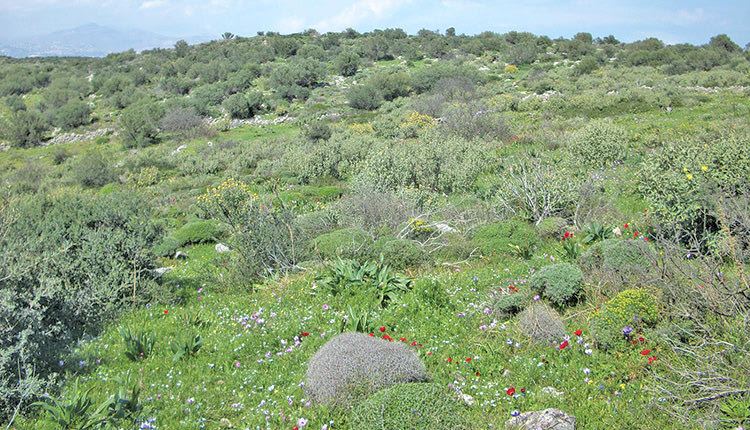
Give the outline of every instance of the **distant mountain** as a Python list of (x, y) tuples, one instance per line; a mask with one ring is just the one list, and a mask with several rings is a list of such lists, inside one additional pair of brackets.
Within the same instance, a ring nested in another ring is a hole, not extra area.
[[(23, 39), (0, 41), (0, 55), (15, 57), (66, 56), (102, 57), (110, 53), (126, 51), (132, 49), (139, 51), (148, 49), (173, 47), (180, 37), (169, 37), (146, 31), (130, 30), (124, 31), (94, 24), (88, 24), (75, 28), (42, 35), (38, 35)], [(181, 38), (192, 44), (210, 40), (210, 37), (196, 36)]]

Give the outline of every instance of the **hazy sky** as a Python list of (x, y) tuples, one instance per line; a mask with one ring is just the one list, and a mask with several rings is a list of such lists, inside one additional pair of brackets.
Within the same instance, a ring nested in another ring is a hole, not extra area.
[(628, 42), (655, 36), (667, 43), (705, 44), (714, 35), (725, 33), (743, 48), (750, 40), (750, 0), (718, 0), (708, 1), (686, 0), (511, 0), (358, 0), (352, 1), (330, 0), (16, 0), (0, 0), (0, 39), (24, 37), (34, 33), (42, 34), (92, 23), (123, 29), (147, 30), (169, 36), (207, 35), (217, 39), (226, 30), (242, 36), (253, 36), (259, 31), (297, 32), (312, 28), (322, 32), (343, 30), (350, 27), (362, 32), (378, 28), (401, 28), (411, 35), (423, 28), (442, 31), (453, 26), (457, 33), (474, 34), (487, 30), (501, 33), (512, 31), (528, 31), (538, 35), (570, 37), (578, 31), (589, 32), (596, 37), (612, 34), (620, 40)]

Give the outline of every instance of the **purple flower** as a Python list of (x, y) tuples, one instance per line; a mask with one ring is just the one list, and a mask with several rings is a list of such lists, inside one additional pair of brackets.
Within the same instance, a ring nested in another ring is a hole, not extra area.
[(518, 410), (514, 410), (510, 413), (512, 417), (516, 417), (520, 415), (520, 412)]
[(193, 404), (195, 400), (193, 397), (191, 397), (187, 399), (187, 403), (189, 404)]
[(325, 311), (329, 310), (329, 305), (325, 304), (322, 307), (323, 310)]
[(297, 421), (297, 424), (299, 428), (305, 427), (308, 422), (308, 420), (303, 418), (299, 418)]
[(626, 326), (622, 329), (622, 331), (623, 335), (628, 336), (632, 333), (633, 329), (632, 327)]

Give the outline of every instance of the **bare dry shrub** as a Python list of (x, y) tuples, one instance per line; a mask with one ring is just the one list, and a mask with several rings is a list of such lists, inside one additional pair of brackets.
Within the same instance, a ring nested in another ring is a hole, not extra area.
[(533, 343), (543, 343), (562, 338), (565, 334), (565, 326), (562, 317), (553, 309), (548, 305), (540, 302), (536, 302), (523, 311), (519, 316), (519, 324), (522, 332), (531, 339)]

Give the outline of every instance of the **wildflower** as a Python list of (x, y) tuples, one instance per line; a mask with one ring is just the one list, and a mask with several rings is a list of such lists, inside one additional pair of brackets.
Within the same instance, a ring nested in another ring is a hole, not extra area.
[(162, 312), (166, 315), (166, 313), (167, 315), (169, 311), (166, 309)]
[(479, 279), (479, 277), (475, 275), (473, 278), (474, 282), (477, 282)]
[(581, 336), (582, 335), (582, 331), (583, 330), (579, 329), (575, 331), (574, 330), (574, 334), (577, 336)]
[(78, 363), (79, 367), (85, 367), (86, 365), (85, 361), (81, 361)]
[(534, 301), (538, 301), (540, 300), (540, 296), (539, 295), (535, 295), (533, 299)]
[(518, 410), (514, 410), (510, 413), (512, 417), (515, 417), (520, 415), (520, 412)]
[(561, 350), (562, 350), (568, 346), (569, 344), (567, 340), (565, 341), (560, 344), (558, 348)]
[(380, 328), (379, 326), (379, 330), (382, 334), (382, 332), (385, 332), (386, 328), (385, 326), (381, 326)]
[(645, 356), (649, 354), (650, 354), (651, 350), (646, 349), (646, 350), (641, 351), (641, 355)]
[(586, 368), (582, 369), (582, 370), (585, 375), (589, 375), (591, 373), (591, 369), (587, 368)]
[(509, 338), (506, 340), (506, 344), (511, 345), (513, 344), (513, 340)]
[(586, 350), (584, 351), (586, 355), (591, 355), (593, 353), (593, 349), (589, 348), (586, 348), (588, 349), (584, 349)]
[(486, 330), (487, 328), (487, 326), (486, 325), (482, 325), (477, 328), (480, 330)]
[(655, 361), (659, 359), (655, 356), (653, 356), (648, 358), (648, 364), (652, 364)]
[(507, 395), (511, 396), (515, 394), (516, 392), (515, 388), (514, 387), (510, 387), (506, 392)]
[(405, 342), (406, 342), (406, 338), (403, 338), (403, 337), (399, 339), (400, 341)]
[(641, 337), (638, 338), (638, 341), (641, 342), (645, 342), (645, 338), (641, 336)]
[(305, 337), (309, 336), (309, 332), (304, 332), (300, 335), (303, 337)]
[(234, 366), (237, 368), (241, 367), (241, 363), (238, 361), (236, 362), (235, 362)]
[(454, 361), (453, 360), (452, 358), (449, 358), (445, 361), (450, 362)]
[(467, 362), (468, 362), (472, 361), (472, 357), (469, 357), (464, 360)]
[(236, 409), (237, 407), (238, 409), (239, 405), (238, 403), (233, 403), (231, 406), (231, 407)]
[(491, 309), (487, 308), (485, 308), (483, 312), (485, 313), (483, 314), (489, 314), (491, 313)]
[(187, 399), (187, 403), (189, 404), (193, 404), (195, 400), (193, 397), (191, 397)]
[(299, 420), (298, 418), (297, 425), (300, 427), (305, 427), (308, 421), (307, 419), (301, 418)]
[(623, 335), (628, 336), (632, 333), (633, 329), (633, 328), (629, 326), (624, 326), (622, 330)]
[(329, 310), (329, 305), (325, 304), (322, 307), (323, 310), (325, 311)]
[(629, 228), (629, 223), (625, 223), (627, 224), (624, 224), (624, 228), (627, 228), (625, 229)]

